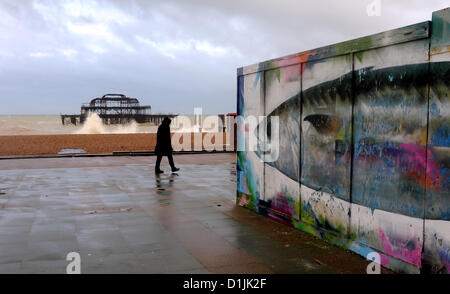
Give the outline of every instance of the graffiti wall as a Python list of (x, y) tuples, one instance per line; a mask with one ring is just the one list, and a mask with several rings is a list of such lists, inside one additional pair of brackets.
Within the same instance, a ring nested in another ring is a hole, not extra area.
[[(415, 272), (450, 273), (450, 193), (449, 172), (450, 158), (449, 119), (450, 105), (450, 8), (433, 13), (432, 20), (402, 28), (276, 59), (238, 69), (238, 113), (245, 121), (239, 125), (238, 142), (238, 204), (354, 251), (364, 256), (373, 251), (380, 253), (382, 265), (403, 272)], [(267, 144), (275, 139), (273, 124), (275, 116), (278, 120), (279, 151), (275, 159), (263, 157)], [(251, 143), (249, 132), (256, 136), (256, 149), (239, 149)], [(249, 119), (253, 116), (259, 116), (255, 127), (250, 126)]]
[(237, 151), (237, 198), (239, 205), (258, 211), (259, 202), (263, 195), (264, 185), (263, 163), (260, 159), (258, 153), (258, 142), (254, 140), (249, 140), (251, 134), (257, 131), (257, 126), (259, 117), (264, 115), (263, 89), (261, 75), (257, 73), (247, 75), (238, 77), (238, 92), (237, 111), (240, 116), (248, 119), (247, 123), (238, 123), (237, 136), (238, 145), (237, 149), (242, 151)]
[(265, 178), (264, 200), (263, 205), (268, 208), (267, 212), (270, 216), (281, 220), (294, 218), (299, 219), (299, 188), (298, 183), (299, 179), (300, 137), (300, 106), (299, 102), (300, 84), (300, 65), (292, 65), (271, 70), (265, 71), (265, 113), (267, 116), (267, 124), (265, 137), (268, 141), (273, 139), (271, 135), (272, 124), (272, 117), (279, 117), (279, 153), (283, 156), (278, 156), (277, 160), (265, 162), (264, 170)]
[(427, 175), (426, 180), (424, 241), (423, 266), (432, 272), (450, 272), (450, 139), (449, 135), (450, 121), (450, 38), (450, 8), (433, 13), (430, 53), (429, 112), (427, 150)]
[(301, 218), (304, 222), (329, 231), (346, 236), (348, 232), (349, 221), (350, 199), (351, 122), (352, 106), (351, 100), (352, 96), (352, 56), (347, 54), (342, 56), (329, 58), (306, 63), (303, 76), (302, 105), (302, 152), (301, 169), (302, 173), (301, 182)]

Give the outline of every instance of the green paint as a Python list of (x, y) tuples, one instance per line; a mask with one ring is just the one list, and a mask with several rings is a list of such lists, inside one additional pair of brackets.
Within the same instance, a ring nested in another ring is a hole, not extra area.
[(316, 215), (313, 210), (306, 208), (301, 202), (301, 221), (307, 223), (312, 226), (318, 229), (332, 233), (344, 237), (347, 235), (347, 228), (343, 225), (339, 223), (332, 222), (328, 219), (326, 215)]
[(450, 9), (446, 9), (434, 12), (432, 16), (432, 23), (431, 28), (432, 32), (431, 41), (431, 46), (433, 47), (446, 46), (450, 46)]
[(361, 64), (363, 60), (363, 52), (358, 52), (353, 55), (358, 59), (358, 60)]
[(279, 67), (272, 61), (270, 61), (267, 66), (270, 68), (274, 68), (265, 72), (266, 77), (266, 81), (268, 81), (272, 80), (274, 74), (279, 84), (281, 80), (281, 71)]
[(341, 55), (346, 54), (352, 52), (361, 51), (375, 46), (373, 38), (373, 36), (367, 36), (365, 37), (364, 37), (336, 44), (331, 46), (333, 54), (334, 55)]
[(247, 201), (248, 199), (248, 204), (242, 206), (253, 211), (257, 213), (259, 212), (257, 203), (255, 201), (255, 197), (251, 196), (253, 195), (249, 195), (239, 192), (237, 194), (237, 200), (238, 204), (242, 197), (244, 197)]
[(345, 140), (345, 127), (343, 127), (345, 126), (341, 127), (337, 134), (336, 133), (335, 139), (338, 140)]
[(280, 68), (279, 68), (275, 70), (275, 74), (279, 83), (280, 83), (281, 77), (281, 73)]
[(320, 238), (320, 236), (316, 228), (310, 225), (300, 221), (296, 222), (293, 222), (293, 224), (295, 228), (307, 233), (308, 233), (316, 237)]
[(300, 206), (301, 216), (302, 221), (312, 224), (314, 224), (315, 220), (313, 216), (307, 211), (302, 202), (300, 202)]
[(294, 209), (295, 213), (295, 218), (298, 219), (300, 218), (300, 211), (301, 201), (295, 201), (294, 207), (295, 211)]
[(319, 220), (320, 225), (324, 226), (325, 224), (325, 217), (323, 215), (319, 215), (318, 218), (318, 222)]
[[(246, 197), (245, 198), (248, 202), (249, 203), (243, 207), (245, 207), (252, 210), (256, 212), (258, 212), (258, 203), (259, 199), (257, 199), (256, 195), (256, 191), (257, 187), (254, 187), (258, 184), (252, 182), (257, 180), (255, 174), (254, 176), (251, 169), (245, 169), (246, 186), (250, 194), (245, 194), (243, 193), (238, 191), (237, 195), (238, 201), (239, 202), (242, 197)], [(247, 161), (243, 152), (238, 152), (237, 155), (238, 165), (244, 168), (246, 167)]]

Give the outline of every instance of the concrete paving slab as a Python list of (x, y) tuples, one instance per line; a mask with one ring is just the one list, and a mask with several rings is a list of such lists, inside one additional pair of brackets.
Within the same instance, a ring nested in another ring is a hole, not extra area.
[(365, 273), (368, 262), (356, 255), (247, 210), (235, 206), (235, 154), (202, 154), (174, 155), (175, 163), (182, 169), (176, 174), (169, 174), (167, 160), (163, 160), (162, 166), (167, 172), (158, 176), (153, 173), (155, 158), (151, 156), (71, 158), (11, 159), (0, 161), (0, 273), (65, 273), (67, 264), (66, 255), (70, 252), (81, 253), (81, 273)]

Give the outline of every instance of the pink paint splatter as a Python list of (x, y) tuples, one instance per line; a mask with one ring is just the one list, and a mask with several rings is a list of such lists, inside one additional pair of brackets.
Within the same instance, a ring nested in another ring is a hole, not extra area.
[(386, 267), (391, 259), (391, 257), (384, 254), (380, 254), (380, 259), (381, 259), (380, 261), (382, 266)]
[(245, 194), (251, 194), (248, 188), (248, 184), (247, 177), (245, 176), (243, 177), (244, 181)]
[[(434, 159), (434, 156), (430, 149), (428, 149), (424, 146), (413, 144), (399, 144), (398, 146), (403, 150), (405, 150), (407, 155), (407, 159), (410, 165), (407, 172), (411, 177), (415, 178), (422, 187), (426, 187), (430, 189), (438, 189), (441, 187), (440, 174), (440, 166), (438, 162)], [(424, 171), (426, 167), (426, 179), (420, 175), (420, 171)]]
[(271, 209), (275, 210), (284, 214), (290, 217), (292, 216), (292, 213), (291, 208), (288, 202), (284, 193), (278, 193), (276, 197), (272, 199), (271, 204)]
[(243, 194), (245, 195), (242, 195), (239, 201), (239, 206), (245, 206), (249, 204), (249, 200), (247, 200), (247, 195)]
[[(422, 245), (416, 242), (411, 240), (396, 242), (395, 247), (400, 248), (400, 250), (394, 251), (391, 246), (386, 236), (383, 231), (379, 228), (378, 232), (385, 252), (391, 256), (395, 257), (408, 262), (417, 266), (421, 268), (421, 257)], [(409, 242), (413, 242), (413, 249), (409, 249), (407, 245)], [(383, 262), (383, 256), (381, 261), (382, 265), (388, 264), (385, 259)]]

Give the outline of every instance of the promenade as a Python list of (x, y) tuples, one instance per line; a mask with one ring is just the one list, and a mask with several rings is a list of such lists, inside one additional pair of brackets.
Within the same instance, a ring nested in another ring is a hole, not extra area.
[(154, 176), (154, 156), (120, 156), (102, 157), (14, 159), (0, 160), (0, 273), (65, 273), (68, 262), (65, 258), (69, 252), (78, 252), (81, 257), (81, 273), (284, 273), (295, 274), (356, 273), (365, 274), (368, 262), (360, 256), (235, 205), (236, 183), (235, 153), (174, 155), (175, 162), (182, 170), (177, 174), (170, 174), (166, 157), (161, 164), (166, 172), (160, 176)]

